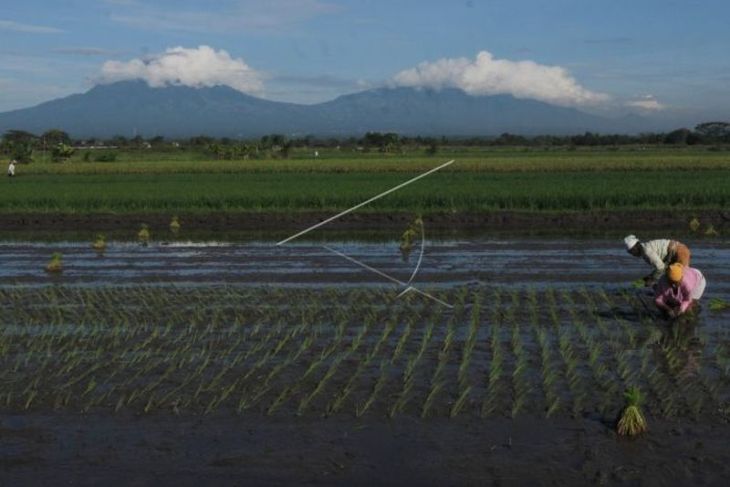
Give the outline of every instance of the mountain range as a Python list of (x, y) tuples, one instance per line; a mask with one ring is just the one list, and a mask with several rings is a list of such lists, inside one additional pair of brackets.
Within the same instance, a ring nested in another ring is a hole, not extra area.
[(341, 96), (331, 101), (312, 105), (306, 105), (266, 100), (242, 93), (226, 86), (195, 88), (183, 86), (150, 87), (144, 81), (123, 81), (94, 87), (87, 92), (54, 100), (29, 108), (0, 113), (0, 131), (17, 129), (40, 133), (52, 128), (59, 128), (78, 138), (142, 135), (146, 136), (185, 137), (200, 135), (239, 138), (255, 137), (275, 133), (291, 136), (340, 136), (361, 135), (368, 131), (395, 132), (402, 135), (461, 136), (492, 136), (507, 132), (524, 135), (550, 134), (561, 135), (582, 133), (587, 131), (603, 133), (636, 133), (657, 128), (650, 120), (634, 115), (616, 119), (589, 114), (573, 108), (561, 107), (530, 99), (519, 99), (509, 95), (471, 96), (458, 89), (433, 90), (408, 88), (382, 88)]

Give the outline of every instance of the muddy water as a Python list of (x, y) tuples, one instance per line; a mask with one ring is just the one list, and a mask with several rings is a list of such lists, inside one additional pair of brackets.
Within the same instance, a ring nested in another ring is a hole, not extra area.
[[(326, 249), (321, 242), (293, 242), (279, 247), (271, 242), (256, 241), (243, 243), (207, 242), (154, 243), (146, 246), (125, 242), (110, 242), (104, 255), (97, 255), (86, 242), (39, 243), (25, 242), (0, 242), (0, 286), (61, 284), (91, 286), (153, 284), (195, 285), (276, 286), (397, 286), (384, 277)], [(649, 271), (644, 261), (626, 255), (620, 240), (596, 239), (504, 239), (473, 238), (457, 240), (427, 241), (422, 260), (418, 267), (419, 247), (405, 260), (396, 242), (329, 242), (329, 247), (398, 280), (407, 281), (418, 266), (413, 285), (430, 287), (449, 287), (467, 284), (518, 286), (565, 286), (610, 287), (623, 286)], [(727, 296), (730, 292), (730, 240), (707, 239), (687, 242), (693, 252), (693, 266), (703, 271), (708, 280), (708, 296)], [(64, 255), (64, 272), (60, 275), (48, 275), (43, 268), (54, 251)]]

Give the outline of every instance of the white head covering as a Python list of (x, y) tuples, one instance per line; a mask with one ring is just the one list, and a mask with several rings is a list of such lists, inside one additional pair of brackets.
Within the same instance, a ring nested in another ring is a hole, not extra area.
[(638, 242), (639, 244), (639, 240), (635, 235), (631, 234), (624, 238), (624, 242), (626, 246), (627, 250), (631, 250)]

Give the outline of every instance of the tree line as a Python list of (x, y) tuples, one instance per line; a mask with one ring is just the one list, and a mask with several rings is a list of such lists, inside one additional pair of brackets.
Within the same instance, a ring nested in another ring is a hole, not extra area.
[[(424, 150), (426, 154), (436, 154), (441, 147), (567, 147), (594, 146), (659, 145), (709, 145), (730, 144), (730, 122), (704, 122), (691, 129), (682, 128), (668, 132), (644, 133), (637, 135), (586, 133), (566, 136), (547, 135), (527, 136), (505, 133), (498, 136), (470, 137), (453, 137), (406, 136), (395, 133), (368, 132), (360, 137), (319, 137), (311, 135), (300, 137), (291, 137), (281, 134), (270, 134), (259, 138), (242, 140), (225, 137), (218, 138), (204, 135), (169, 140), (161, 136), (146, 138), (139, 136), (131, 138), (117, 136), (106, 139), (74, 139), (61, 129), (52, 129), (38, 135), (22, 130), (10, 130), (4, 133), (0, 142), (0, 153), (23, 163), (32, 162), (34, 153), (40, 151), (51, 156), (52, 160), (61, 162), (69, 158), (79, 149), (90, 148), (178, 150), (182, 149), (202, 151), (217, 159), (242, 159), (265, 156), (288, 157), (292, 149), (311, 148), (333, 148), (390, 153)], [(115, 160), (111, 154), (99, 155), (96, 160)]]

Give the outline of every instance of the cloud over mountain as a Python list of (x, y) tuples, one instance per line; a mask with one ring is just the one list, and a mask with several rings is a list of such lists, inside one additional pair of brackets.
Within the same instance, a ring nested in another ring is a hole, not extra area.
[(643, 96), (639, 99), (630, 101), (626, 103), (626, 106), (637, 108), (647, 111), (659, 111), (664, 110), (666, 106), (658, 101), (654, 96), (649, 94)]
[(254, 94), (262, 93), (264, 87), (262, 74), (250, 67), (240, 58), (232, 58), (226, 50), (217, 50), (205, 45), (195, 48), (175, 47), (143, 59), (137, 58), (127, 61), (107, 61), (102, 65), (100, 83), (109, 83), (127, 80), (144, 80), (150, 87), (161, 87), (171, 85), (185, 86), (197, 88), (225, 85), (245, 93)]
[(422, 62), (416, 67), (399, 72), (393, 79), (393, 83), (398, 86), (439, 89), (446, 88), (458, 88), (471, 95), (486, 95), (509, 94), (519, 98), (530, 98), (558, 105), (569, 106), (597, 105), (610, 100), (608, 95), (591, 91), (583, 87), (563, 67), (543, 65), (532, 61), (515, 61), (495, 58), (489, 51), (480, 51), (474, 60), (466, 58), (446, 58), (431, 62)]

